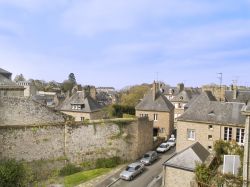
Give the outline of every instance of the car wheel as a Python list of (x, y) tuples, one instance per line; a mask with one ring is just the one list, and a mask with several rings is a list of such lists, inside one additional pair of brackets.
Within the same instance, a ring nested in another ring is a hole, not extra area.
[(130, 179), (131, 182), (133, 180), (133, 176), (131, 176)]

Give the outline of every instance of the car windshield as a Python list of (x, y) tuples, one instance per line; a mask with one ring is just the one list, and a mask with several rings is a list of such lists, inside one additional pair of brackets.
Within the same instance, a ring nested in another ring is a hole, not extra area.
[(126, 169), (126, 171), (132, 172), (135, 171), (135, 168), (131, 167), (128, 166)]
[(147, 158), (151, 156), (148, 154), (144, 154), (144, 156), (142, 157)]
[(174, 140), (168, 140), (168, 142), (174, 142)]
[(161, 146), (160, 144), (160, 148), (166, 148), (168, 146), (166, 144), (162, 144)]

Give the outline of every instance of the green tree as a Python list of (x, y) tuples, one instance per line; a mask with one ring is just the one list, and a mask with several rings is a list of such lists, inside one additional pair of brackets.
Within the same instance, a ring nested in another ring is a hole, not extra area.
[(61, 88), (64, 92), (71, 91), (73, 89), (74, 85), (74, 83), (68, 80), (65, 80), (62, 84), (62, 88)]
[(19, 74), (21, 75), (16, 75), (14, 79), (15, 82), (21, 81), (25, 81), (25, 79), (23, 75), (24, 74)]
[(143, 85), (138, 85), (130, 87), (128, 90), (125, 90), (120, 93), (120, 104), (122, 105), (126, 105), (135, 107), (149, 90), (150, 90), (151, 86), (152, 85), (146, 84), (141, 84)]
[(68, 81), (72, 82), (75, 86), (76, 82), (77, 84), (76, 79), (74, 73), (70, 73), (68, 77)]

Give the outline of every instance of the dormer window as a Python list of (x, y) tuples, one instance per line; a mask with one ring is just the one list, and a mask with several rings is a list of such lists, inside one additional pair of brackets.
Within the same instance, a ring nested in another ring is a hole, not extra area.
[(84, 104), (71, 104), (72, 111), (73, 110), (81, 110), (86, 107), (85, 106)]

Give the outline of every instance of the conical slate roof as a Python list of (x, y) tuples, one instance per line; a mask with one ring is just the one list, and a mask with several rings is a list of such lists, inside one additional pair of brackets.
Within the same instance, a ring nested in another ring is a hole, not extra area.
[(136, 110), (151, 111), (159, 111), (168, 112), (174, 109), (174, 105), (160, 92), (162, 91), (158, 91), (155, 96), (155, 100), (153, 96), (153, 92), (152, 90), (147, 93), (142, 100), (135, 108)]

